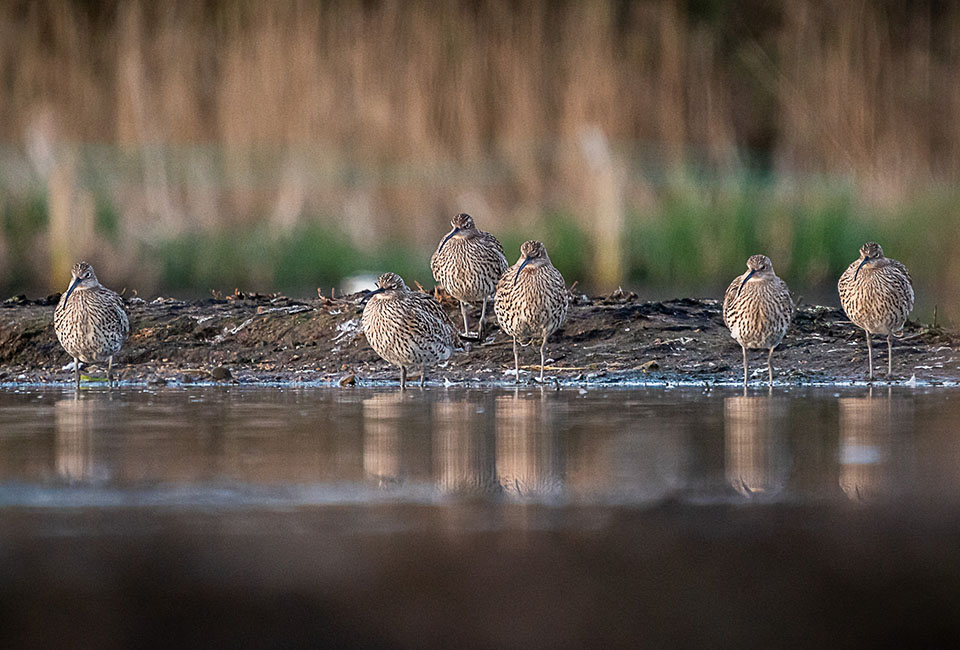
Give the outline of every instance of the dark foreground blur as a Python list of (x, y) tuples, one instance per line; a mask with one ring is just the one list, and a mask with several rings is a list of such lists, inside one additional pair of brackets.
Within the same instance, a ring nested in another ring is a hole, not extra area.
[(6, 511), (0, 539), (0, 634), (5, 648), (282, 648), (307, 647), (436, 648), (750, 648), (956, 647), (960, 637), (960, 523), (955, 513), (932, 507), (890, 509), (793, 506), (704, 506), (665, 504), (648, 510), (479, 505), (454, 508), (407, 506), (309, 508), (284, 512), (166, 513), (132, 510), (58, 512)]

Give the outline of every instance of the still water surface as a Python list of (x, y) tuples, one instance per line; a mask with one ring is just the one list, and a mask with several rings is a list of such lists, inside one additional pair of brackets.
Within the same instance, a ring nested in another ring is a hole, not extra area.
[(0, 391), (0, 507), (94, 508), (120, 506), (220, 509), (249, 508), (276, 509), (306, 505), (408, 503), (447, 505), (476, 500), (567, 505), (650, 505), (666, 501), (687, 503), (856, 502), (917, 498), (956, 499), (960, 494), (960, 391), (894, 389), (800, 389), (750, 392), (690, 389), (602, 390), (413, 390), (251, 389), (209, 387), (183, 390), (50, 391)]

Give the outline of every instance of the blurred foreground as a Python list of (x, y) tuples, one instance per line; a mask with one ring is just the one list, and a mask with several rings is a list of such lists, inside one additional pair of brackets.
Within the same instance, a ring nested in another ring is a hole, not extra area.
[(304, 509), (285, 512), (161, 513), (139, 510), (7, 511), (1, 533), (0, 639), (5, 648), (207, 648), (551, 648), (802, 648), (955, 647), (960, 643), (959, 564), (960, 522), (955, 514), (926, 502), (906, 508), (834, 508), (784, 505), (732, 506), (667, 505), (645, 510), (622, 508), (581, 509), (529, 506), (446, 508), (405, 507)]

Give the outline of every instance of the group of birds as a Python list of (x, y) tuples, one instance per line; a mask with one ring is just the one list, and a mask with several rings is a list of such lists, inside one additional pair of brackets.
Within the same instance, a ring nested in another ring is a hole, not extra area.
[[(520, 383), (519, 346), (540, 343), (540, 382), (544, 377), (547, 339), (564, 323), (568, 310), (568, 291), (561, 273), (553, 266), (543, 243), (531, 240), (521, 244), (519, 260), (510, 267), (500, 242), (492, 235), (477, 228), (471, 215), (460, 213), (451, 220), (452, 229), (440, 242), (430, 261), (435, 281), (460, 303), (464, 326), (461, 333), (433, 295), (410, 289), (399, 275), (387, 272), (378, 277), (377, 287), (363, 298), (362, 328), (371, 347), (387, 362), (400, 368), (400, 387), (405, 388), (408, 369), (420, 369), (420, 386), (424, 384), (426, 368), (445, 361), (468, 340), (483, 343), (488, 300), (493, 296), (495, 313), (500, 329), (513, 339), (515, 382)], [(112, 362), (129, 333), (129, 322), (121, 296), (100, 284), (91, 265), (81, 261), (73, 267), (71, 281), (55, 309), (54, 322), (57, 338), (74, 361), (76, 388), (80, 387), (80, 363), (107, 362), (108, 380), (112, 385)], [(859, 258), (846, 269), (837, 283), (842, 306), (851, 321), (866, 332), (870, 375), (873, 380), (871, 334), (888, 336), (888, 375), (892, 374), (892, 336), (902, 329), (915, 301), (912, 280), (904, 264), (886, 257), (878, 243), (863, 244)], [(776, 275), (769, 257), (755, 254), (747, 260), (747, 271), (733, 280), (726, 291), (723, 304), (723, 321), (743, 350), (744, 386), (749, 382), (747, 349), (767, 349), (768, 383), (773, 383), (772, 354), (788, 330), (795, 308), (787, 285)], [(468, 312), (472, 304), (480, 302), (480, 313), (476, 336), (469, 333)]]
[[(385, 273), (378, 278), (377, 289), (366, 296), (362, 319), (364, 332), (371, 346), (382, 358), (401, 369), (400, 386), (405, 388), (407, 368), (420, 367), (420, 386), (424, 383), (426, 367), (449, 359), (455, 350), (462, 349), (464, 340), (483, 341), (487, 306), (490, 297), (494, 296), (494, 309), (499, 326), (513, 341), (516, 381), (519, 382), (519, 346), (540, 342), (540, 380), (543, 381), (547, 340), (564, 322), (568, 309), (568, 294), (564, 278), (551, 262), (543, 243), (531, 240), (521, 244), (519, 260), (509, 267), (502, 245), (492, 234), (479, 230), (470, 215), (460, 212), (451, 221), (452, 229), (440, 242), (430, 262), (434, 278), (451, 296), (459, 301), (464, 322), (463, 333), (459, 332), (436, 301), (428, 294), (410, 290), (400, 277), (393, 273)], [(468, 311), (475, 302), (481, 303), (481, 314), (475, 338), (469, 331)]]
[[(865, 331), (868, 351), (869, 379), (874, 379), (871, 334), (887, 335), (888, 351), (888, 376), (892, 376), (892, 336), (901, 331), (914, 304), (915, 295), (910, 274), (904, 264), (885, 256), (879, 243), (869, 242), (860, 247), (860, 257), (848, 266), (839, 279), (838, 290), (842, 307), (850, 321)], [(773, 384), (772, 354), (786, 333), (795, 309), (788, 287), (775, 273), (771, 260), (766, 255), (754, 255), (747, 259), (747, 272), (734, 279), (726, 290), (723, 306), (723, 319), (732, 336), (743, 347), (744, 387), (748, 382), (747, 348), (767, 349), (768, 383)]]
[[(495, 315), (502, 330), (513, 339), (516, 383), (520, 381), (518, 347), (540, 342), (540, 378), (543, 382), (547, 338), (562, 325), (568, 310), (568, 293), (562, 275), (551, 263), (543, 243), (529, 240), (521, 246), (519, 260), (509, 268), (501, 243), (491, 234), (478, 229), (470, 216), (461, 212), (451, 220), (452, 230), (441, 240), (430, 262), (435, 281), (459, 302), (465, 326), (460, 334), (429, 294), (411, 291), (397, 275), (388, 272), (379, 278), (378, 289), (370, 294), (363, 315), (364, 331), (373, 349), (385, 360), (401, 368), (401, 387), (405, 386), (406, 368), (419, 366), (422, 386), (426, 367), (447, 360), (470, 336), (467, 313), (471, 303), (481, 303), (481, 313), (476, 340), (483, 342), (487, 302), (493, 295)], [(838, 287), (842, 305), (850, 320), (866, 331), (869, 362), (869, 378), (873, 378), (871, 334), (886, 334), (888, 343), (888, 375), (892, 373), (892, 335), (901, 331), (914, 304), (912, 281), (905, 265), (886, 257), (878, 243), (866, 243), (860, 250), (860, 256), (841, 276)], [(753, 348), (767, 349), (768, 383), (773, 383), (772, 354), (788, 330), (795, 308), (787, 285), (775, 273), (771, 260), (764, 255), (752, 255), (747, 261), (747, 272), (735, 278), (726, 291), (723, 306), (723, 321), (742, 348), (745, 387), (749, 381), (747, 350)]]

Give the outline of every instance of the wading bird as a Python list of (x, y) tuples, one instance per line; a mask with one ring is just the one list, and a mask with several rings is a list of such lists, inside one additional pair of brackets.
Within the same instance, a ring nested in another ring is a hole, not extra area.
[(129, 322), (122, 298), (115, 292), (100, 284), (91, 265), (85, 262), (79, 262), (73, 266), (71, 282), (67, 290), (60, 299), (54, 314), (54, 326), (58, 340), (74, 361), (76, 389), (80, 388), (80, 362), (89, 363), (107, 361), (108, 385), (112, 385), (112, 359), (120, 350), (129, 333)]
[(435, 253), (431, 256), (430, 265), (434, 278), (448, 293), (459, 301), (464, 322), (463, 336), (469, 336), (467, 314), (468, 304), (478, 301), (482, 302), (480, 322), (478, 328), (478, 338), (482, 343), (488, 298), (494, 293), (499, 279), (509, 266), (500, 242), (491, 234), (477, 229), (471, 216), (465, 213), (459, 213), (451, 221), (452, 230), (441, 240)]
[(363, 330), (371, 346), (383, 359), (400, 368), (401, 389), (405, 389), (407, 368), (420, 367), (420, 386), (424, 386), (426, 366), (447, 360), (455, 350), (463, 347), (456, 328), (442, 308), (430, 295), (410, 290), (399, 275), (392, 273), (384, 273), (378, 278), (377, 289), (368, 294), (362, 316)]
[(746, 262), (748, 271), (734, 279), (726, 291), (723, 306), (723, 319), (732, 336), (742, 346), (744, 370), (744, 388), (748, 382), (747, 348), (768, 349), (768, 382), (772, 387), (772, 357), (774, 349), (782, 340), (792, 319), (794, 307), (787, 285), (775, 274), (771, 260), (764, 255), (752, 255)]
[(887, 335), (888, 347), (888, 376), (892, 375), (892, 335), (902, 330), (907, 318), (913, 307), (915, 295), (910, 274), (903, 264), (893, 259), (885, 257), (880, 244), (869, 242), (860, 247), (860, 257), (845, 270), (838, 281), (838, 289), (843, 309), (852, 322), (865, 331), (868, 350), (869, 378), (873, 380), (871, 334)]
[(517, 343), (526, 346), (535, 341), (540, 341), (541, 364), (540, 379), (542, 383), (545, 363), (545, 348), (548, 337), (559, 328), (565, 319), (568, 308), (568, 295), (563, 277), (552, 264), (543, 243), (536, 241), (526, 241), (520, 248), (521, 255), (517, 262), (502, 275), (496, 288), (495, 312), (501, 328), (513, 338), (513, 349), (515, 360), (516, 380), (519, 384), (519, 361)]

